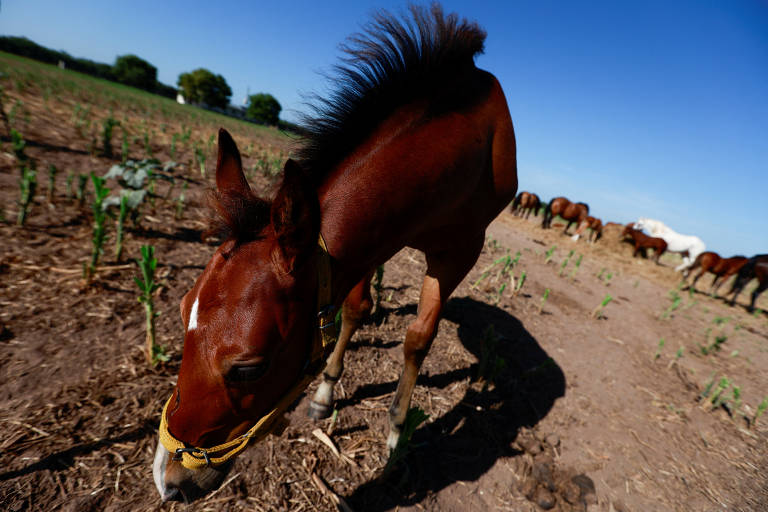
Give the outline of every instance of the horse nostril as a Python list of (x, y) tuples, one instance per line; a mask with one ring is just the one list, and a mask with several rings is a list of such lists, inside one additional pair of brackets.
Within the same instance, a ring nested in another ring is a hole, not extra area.
[(164, 489), (161, 498), (162, 502), (175, 501), (184, 501), (183, 495), (178, 488), (172, 486), (168, 486), (168, 487)]

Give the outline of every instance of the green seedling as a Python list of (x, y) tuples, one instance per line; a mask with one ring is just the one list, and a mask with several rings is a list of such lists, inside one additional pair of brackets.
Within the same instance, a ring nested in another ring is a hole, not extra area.
[(495, 332), (494, 325), (489, 325), (485, 329), (481, 343), (481, 350), (476, 379), (479, 382), (483, 383), (483, 390), (487, 390), (489, 385), (495, 383), (496, 379), (506, 365), (506, 361), (498, 353), (499, 343), (500, 339)]
[(155, 319), (158, 315), (155, 311), (154, 307), (153, 296), (160, 285), (155, 282), (155, 272), (157, 264), (157, 260), (154, 255), (154, 247), (150, 245), (145, 245), (141, 247), (141, 260), (137, 259), (135, 260), (141, 272), (141, 278), (134, 276), (134, 280), (141, 292), (137, 300), (144, 305), (145, 310), (146, 328), (146, 349), (145, 353), (147, 361), (150, 365), (154, 365), (159, 361), (167, 361), (168, 357), (165, 353), (165, 349), (156, 346)]
[(600, 280), (602, 281), (604, 273), (605, 273), (607, 269), (604, 267), (598, 272), (597, 276), (598, 280)]
[(758, 420), (765, 412), (768, 408), (768, 396), (766, 396), (758, 406), (755, 414), (751, 422), (752, 426), (756, 425)]
[(600, 304), (593, 311), (591, 315), (593, 319), (594, 318), (599, 319), (603, 317), (603, 311), (607, 304), (613, 301), (611, 295), (607, 294), (606, 295)]
[(398, 463), (406, 457), (410, 450), (410, 445), (411, 439), (416, 429), (430, 417), (421, 408), (413, 407), (408, 410), (397, 444), (390, 454), (388, 462), (382, 472), (383, 477), (388, 476)]
[(654, 355), (654, 359), (656, 360), (660, 358), (661, 354), (661, 352), (665, 344), (665, 339), (661, 338), (658, 344), (657, 350), (656, 351)]
[(713, 323), (718, 326), (722, 327), (722, 326), (727, 323), (732, 319), (729, 317), (725, 317), (717, 316), (713, 319)]
[(17, 220), (17, 226), (23, 226), (25, 222), (36, 191), (37, 182), (36, 177), (36, 171), (33, 166), (28, 166), (26, 165), (22, 167), (22, 175), (19, 182), (20, 190), (19, 210)]
[(48, 172), (48, 178), (47, 201), (52, 205), (54, 201), (55, 185), (55, 179), (58, 171), (55, 165), (49, 163)]
[(205, 151), (196, 143), (194, 150), (195, 156), (200, 169), (200, 173), (203, 178), (206, 174), (206, 169), (205, 165), (206, 157)]
[(188, 187), (188, 183), (185, 181), (182, 187), (182, 190), (179, 195), (176, 201), (176, 205), (175, 216), (176, 219), (182, 219), (183, 213), (185, 206), (185, 193)]
[(557, 246), (553, 245), (551, 248), (546, 251), (545, 256), (545, 264), (548, 264), (549, 262), (552, 258)]
[(610, 284), (610, 281), (612, 278), (614, 274), (613, 272), (608, 272), (605, 276), (605, 280), (604, 284), (607, 286), (611, 285)]
[(143, 133), (143, 141), (144, 143), (146, 156), (150, 159), (153, 158), (153, 153), (152, 148), (150, 142), (150, 137), (145, 127), (145, 129)]
[[(719, 352), (722, 348), (722, 346), (727, 340), (727, 335), (720, 335), (715, 337), (714, 341), (710, 344), (704, 345), (698, 344), (702, 355), (707, 355), (715, 352)], [(708, 342), (710, 333), (711, 333), (711, 328), (707, 328), (705, 336), (705, 341)]]
[(521, 257), (521, 252), (519, 251), (517, 251), (515, 256), (513, 260), (511, 262), (512, 267), (515, 267), (518, 263)]
[(25, 152), (26, 142), (20, 133), (16, 130), (12, 128), (10, 132), (11, 140), (11, 144), (12, 150), (17, 161), (19, 166), (22, 167), (24, 163), (29, 159)]
[(574, 280), (576, 274), (580, 267), (582, 260), (583, 255), (581, 254), (580, 254), (577, 259), (574, 265), (574, 267), (569, 277), (572, 280)]
[(121, 160), (124, 165), (129, 157), (129, 151), (130, 145), (127, 130), (123, 127), (122, 131), (121, 150)]
[(571, 257), (573, 256), (574, 252), (572, 249), (568, 254), (567, 256), (562, 263), (560, 267), (559, 276), (562, 276), (566, 267), (568, 264)]
[(675, 355), (675, 360), (679, 360), (683, 355), (684, 351), (684, 347), (681, 346), (677, 351)]
[(540, 314), (542, 314), (544, 306), (548, 298), (550, 293), (550, 289), (546, 288), (540, 302), (540, 306), (538, 312)]
[(682, 302), (682, 298), (676, 290), (669, 291), (669, 293), (672, 303), (668, 308), (663, 311), (659, 317), (661, 320), (669, 318), (672, 312), (679, 308)]
[(73, 196), (73, 186), (72, 188), (74, 178), (74, 174), (71, 170), (67, 172), (66, 183), (65, 193), (67, 197), (71, 199)]
[(78, 202), (78, 206), (81, 207), (84, 205), (86, 194), (85, 192), (88, 180), (88, 175), (84, 174), (78, 174), (78, 180), (76, 192), (76, 197)]
[(383, 289), (383, 285), (382, 283), (384, 272), (384, 265), (380, 265), (376, 268), (373, 283), (373, 287), (376, 293), (374, 312), (374, 316), (378, 316), (380, 312), (380, 306)]
[(129, 204), (128, 206), (129, 197), (125, 195), (121, 197), (119, 208), (119, 212), (116, 223), (116, 232), (115, 255), (115, 260), (119, 262), (121, 260), (123, 248), (124, 228), (125, 220), (129, 212)]
[(89, 263), (85, 266), (84, 275), (86, 281), (90, 281), (94, 274), (103, 250), (103, 243), (106, 236), (106, 222), (107, 214), (103, 203), (105, 199), (109, 194), (110, 190), (104, 186), (106, 179), (96, 176), (93, 172), (90, 175), (94, 188), (94, 199), (92, 205), (92, 210), (94, 219), (92, 237), (92, 251)]
[(522, 271), (521, 275), (517, 282), (517, 284), (515, 288), (514, 293), (516, 295), (519, 293), (522, 288), (526, 278), (526, 271)]
[(112, 140), (112, 136), (114, 127), (120, 125), (119, 121), (115, 120), (110, 113), (110, 116), (105, 119), (102, 125), (102, 151), (104, 156), (110, 158), (113, 156)]
[(710, 395), (713, 385), (714, 387), (715, 377), (716, 373), (713, 372), (710, 377), (706, 383), (704, 388), (699, 396), (699, 401), (702, 401)]
[(710, 403), (712, 404), (712, 410), (716, 409), (723, 405), (725, 398), (723, 394), (732, 383), (732, 381), (726, 377), (722, 377), (718, 383), (710, 399)]

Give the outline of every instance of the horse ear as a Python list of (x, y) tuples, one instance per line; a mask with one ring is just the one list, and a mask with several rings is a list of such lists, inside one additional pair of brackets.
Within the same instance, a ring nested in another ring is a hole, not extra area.
[(311, 255), (316, 245), (320, 226), (320, 210), (317, 196), (311, 181), (299, 164), (292, 159), (287, 159), (284, 169), (283, 181), (271, 206), (271, 224), (277, 239), (278, 260), (286, 272), (290, 272), (302, 263), (307, 256)]
[(224, 129), (220, 127), (218, 135), (218, 154), (216, 172), (216, 182), (219, 193), (226, 193), (247, 194), (250, 189), (242, 169), (241, 157), (235, 142), (229, 133)]

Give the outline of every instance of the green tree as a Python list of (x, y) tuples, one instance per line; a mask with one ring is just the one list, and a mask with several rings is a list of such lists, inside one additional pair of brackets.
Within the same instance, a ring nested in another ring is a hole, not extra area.
[(281, 105), (271, 94), (265, 93), (260, 93), (249, 96), (249, 103), (246, 114), (248, 118), (262, 122), (266, 124), (275, 125), (279, 123), (279, 115), (282, 109)]
[(177, 84), (186, 100), (191, 103), (204, 104), (213, 107), (226, 108), (232, 93), (231, 89), (224, 78), (220, 75), (215, 75), (210, 71), (202, 67), (191, 72), (181, 74), (178, 79)]
[(118, 56), (113, 67), (112, 72), (116, 80), (121, 83), (150, 91), (154, 91), (157, 81), (157, 68), (152, 65), (148, 62), (135, 55)]

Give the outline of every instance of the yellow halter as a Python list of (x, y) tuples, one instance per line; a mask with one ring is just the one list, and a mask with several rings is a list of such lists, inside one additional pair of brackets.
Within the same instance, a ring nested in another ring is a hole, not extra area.
[(229, 441), (210, 448), (191, 447), (174, 437), (169, 431), (166, 415), (171, 399), (170, 397), (163, 408), (159, 429), (159, 439), (163, 446), (186, 468), (193, 470), (208, 466), (216, 466), (224, 464), (244, 450), (250, 442), (257, 442), (276, 429), (279, 425), (285, 411), (307, 387), (322, 369), (325, 356), (336, 343), (337, 337), (335, 326), (335, 308), (332, 302), (330, 256), (323, 238), (320, 234), (318, 242), (318, 315), (319, 323), (313, 340), (309, 358), (302, 377), (274, 407), (262, 417), (245, 433)]

